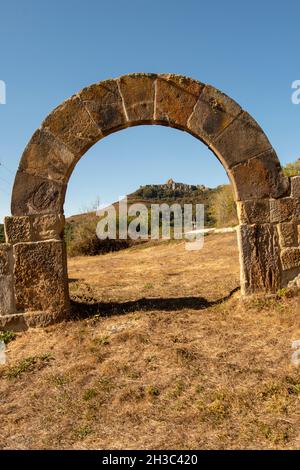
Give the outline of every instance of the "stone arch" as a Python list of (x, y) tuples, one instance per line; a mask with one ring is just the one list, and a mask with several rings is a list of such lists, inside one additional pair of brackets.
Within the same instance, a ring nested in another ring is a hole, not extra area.
[(12, 216), (5, 219), (6, 244), (0, 248), (0, 295), (2, 320), (16, 318), (33, 322), (47, 321), (48, 317), (63, 317), (69, 308), (66, 261), (63, 233), (64, 222), (63, 207), (67, 183), (77, 162), (88, 149), (106, 135), (131, 126), (153, 124), (169, 126), (188, 132), (206, 144), (222, 163), (232, 183), (238, 207), (240, 225), (238, 234), (241, 270), (241, 288), (244, 295), (259, 291), (274, 292), (285, 285), (300, 272), (299, 226), (300, 220), (300, 177), (288, 178), (283, 176), (277, 155), (265, 134), (253, 118), (229, 97), (213, 87), (183, 76), (168, 74), (131, 74), (115, 79), (107, 80), (91, 85), (68, 99), (50, 113), (32, 137), (23, 153), (14, 183), (11, 208)]

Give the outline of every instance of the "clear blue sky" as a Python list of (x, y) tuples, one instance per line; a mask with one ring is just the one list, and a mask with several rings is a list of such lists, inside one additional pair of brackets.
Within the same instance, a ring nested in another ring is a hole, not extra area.
[[(255, 117), (265, 130), (277, 152), (282, 163), (295, 160), (300, 154), (299, 128), (300, 120), (300, 107), (291, 103), (291, 83), (300, 78), (299, 32), (300, 28), (300, 1), (279, 2), (256, 0), (245, 2), (237, 1), (115, 0), (111, 2), (100, 0), (25, 0), (1, 2), (0, 49), (0, 80), (5, 80), (7, 87), (7, 105), (0, 105), (0, 160), (14, 173), (25, 145), (44, 117), (59, 103), (83, 87), (97, 81), (131, 72), (167, 72), (183, 74), (213, 85), (230, 95)], [(67, 214), (75, 213), (91, 204), (98, 196), (105, 201), (111, 201), (137, 188), (140, 184), (164, 182), (168, 178), (188, 183), (203, 183), (211, 187), (227, 181), (226, 174), (214, 156), (199, 142), (188, 134), (158, 126), (142, 126), (116, 133), (99, 142), (79, 162), (70, 181), (65, 208)], [(0, 220), (10, 213), (10, 196), (13, 174), (0, 166)]]

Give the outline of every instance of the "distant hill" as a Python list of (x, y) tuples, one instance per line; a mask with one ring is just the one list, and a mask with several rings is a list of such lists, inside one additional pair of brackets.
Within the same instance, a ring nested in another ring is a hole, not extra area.
[[(128, 204), (141, 203), (145, 204), (149, 209), (152, 204), (160, 204), (165, 203), (171, 205), (178, 202), (182, 207), (186, 204), (205, 204), (205, 225), (212, 226), (214, 222), (211, 212), (211, 204), (213, 195), (218, 191), (219, 187), (213, 189), (206, 187), (203, 185), (190, 185), (182, 183), (177, 183), (170, 179), (164, 184), (155, 184), (142, 186), (134, 192), (127, 195)], [(73, 225), (78, 223), (83, 220), (91, 217), (91, 212), (86, 212), (88, 213), (78, 214), (67, 218), (67, 223)], [(115, 202), (113, 205), (117, 208), (119, 202)]]
[[(142, 186), (134, 192), (127, 196), (128, 206), (135, 203), (144, 203), (150, 212), (151, 204), (161, 204), (165, 203), (172, 206), (175, 203), (180, 204), (183, 210), (184, 204), (192, 204), (195, 211), (196, 203), (205, 205), (205, 227), (212, 227), (219, 222), (216, 217), (216, 201), (218, 198), (223, 206), (223, 200), (224, 188), (231, 194), (231, 189), (227, 186), (220, 186), (213, 189), (200, 185), (190, 185), (182, 183), (177, 183), (170, 179), (164, 184), (155, 184)], [(66, 219), (65, 237), (69, 256), (88, 255), (94, 255), (111, 251), (127, 248), (138, 243), (143, 243), (143, 240), (121, 240), (117, 238), (116, 240), (99, 240), (96, 235), (96, 226), (99, 219), (96, 215), (96, 208), (91, 207), (91, 211), (85, 213), (74, 215)], [(221, 214), (226, 213), (226, 208), (221, 207)], [(230, 226), (232, 219), (226, 218), (224, 222), (225, 224), (230, 221)], [(119, 202), (113, 204), (117, 211)], [(172, 212), (171, 214), (171, 227), (173, 222)]]

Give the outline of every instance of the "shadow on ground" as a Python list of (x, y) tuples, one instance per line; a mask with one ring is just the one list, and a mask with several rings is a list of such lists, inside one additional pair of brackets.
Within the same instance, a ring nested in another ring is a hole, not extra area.
[(231, 290), (228, 295), (216, 300), (210, 301), (202, 297), (189, 297), (167, 298), (144, 298), (133, 301), (121, 302), (84, 302), (71, 300), (71, 319), (81, 319), (96, 315), (105, 317), (115, 315), (120, 315), (136, 311), (151, 311), (155, 310), (162, 311), (177, 311), (185, 309), (202, 310), (222, 303), (230, 299), (233, 295), (235, 293), (240, 290), (239, 286)]

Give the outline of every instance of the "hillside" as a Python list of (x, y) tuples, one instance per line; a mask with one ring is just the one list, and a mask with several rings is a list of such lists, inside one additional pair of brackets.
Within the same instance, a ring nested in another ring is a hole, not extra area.
[(300, 369), (291, 365), (291, 342), (300, 338), (300, 317), (299, 298), (286, 295), (271, 298), (255, 297), (242, 302), (238, 297), (239, 274), (238, 253), (235, 234), (207, 236), (203, 250), (196, 252), (186, 252), (183, 242), (150, 243), (121, 252), (95, 257), (82, 257), (69, 260), (69, 276), (74, 318), (67, 322), (18, 334), (16, 339), (8, 344), (7, 365), (0, 367), (0, 404), (1, 412), (0, 449), (254, 449), (298, 449), (300, 444)]
[[(217, 224), (221, 226), (236, 225), (237, 221), (235, 205), (230, 186), (223, 185), (213, 189), (208, 188), (202, 185), (189, 185), (181, 183), (176, 183), (170, 179), (165, 184), (157, 185), (150, 185), (142, 186), (137, 190), (127, 196), (128, 204), (143, 203), (148, 208), (149, 220), (151, 215), (151, 204), (167, 204), (171, 206), (176, 203), (180, 205), (183, 210), (185, 204), (192, 204), (194, 215), (195, 213), (196, 203), (205, 205), (205, 227), (212, 227)], [(96, 206), (93, 211), (68, 217), (66, 223), (65, 237), (67, 242), (68, 252), (70, 256), (86, 255), (95, 255), (126, 248), (142, 242), (141, 240), (134, 241), (130, 240), (99, 240), (96, 236), (96, 226), (99, 220), (96, 214)], [(113, 203), (118, 215), (119, 202)], [(171, 226), (173, 215), (171, 212)]]
[[(211, 212), (212, 196), (218, 191), (220, 187), (212, 189), (204, 186), (205, 185), (189, 185), (181, 183), (176, 183), (171, 179), (164, 184), (148, 185), (142, 186), (134, 192), (127, 195), (128, 204), (141, 203), (145, 204), (149, 209), (152, 204), (160, 204), (165, 203), (171, 205), (175, 203), (179, 204), (183, 207), (184, 204), (205, 204), (206, 225), (213, 225), (214, 221)], [(67, 218), (67, 222), (71, 224), (75, 224), (90, 216), (90, 212), (85, 214), (79, 214)], [(118, 201), (113, 204), (118, 209)]]

